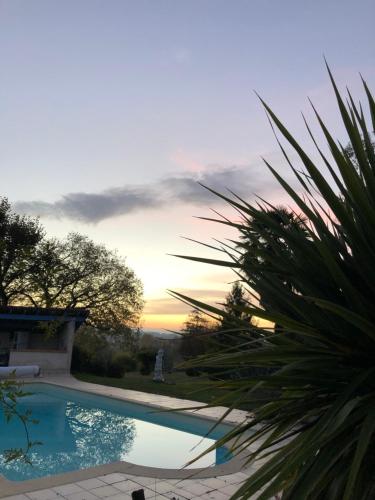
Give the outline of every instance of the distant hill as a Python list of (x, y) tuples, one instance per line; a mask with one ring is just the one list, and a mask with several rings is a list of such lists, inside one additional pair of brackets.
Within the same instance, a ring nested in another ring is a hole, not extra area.
[(151, 328), (142, 328), (141, 331), (141, 335), (145, 334), (150, 335), (156, 338), (165, 339), (170, 339), (179, 338), (182, 336), (176, 333), (172, 333), (164, 330), (160, 330)]

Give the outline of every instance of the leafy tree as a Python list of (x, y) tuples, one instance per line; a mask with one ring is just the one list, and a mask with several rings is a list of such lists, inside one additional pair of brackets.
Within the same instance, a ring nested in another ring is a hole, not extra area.
[(227, 313), (229, 315), (237, 320), (246, 321), (250, 322), (251, 318), (245, 313), (243, 309), (248, 302), (246, 298), (244, 289), (242, 285), (237, 280), (233, 285), (231, 290), (227, 296), (225, 302), (224, 309)]
[(77, 372), (82, 372), (93, 373), (97, 375), (106, 376), (112, 355), (112, 347), (109, 342), (108, 338), (95, 328), (88, 326), (84, 326), (79, 329), (75, 335), (75, 338), (72, 357), (72, 371)]
[(244, 310), (248, 303), (248, 299), (246, 298), (246, 294), (244, 289), (240, 282), (236, 281), (233, 285), (231, 290), (228, 294), (226, 298), (224, 306), (224, 310), (226, 314), (223, 318), (220, 325), (221, 329), (229, 329), (243, 322), (247, 324), (250, 323), (252, 318)]
[(127, 350), (127, 344), (120, 335), (112, 336), (91, 326), (85, 325), (78, 330), (75, 337), (72, 359), (72, 371), (77, 372), (92, 373), (96, 375), (107, 376), (115, 376), (121, 372), (122, 366), (126, 369), (125, 357), (128, 360), (127, 365), (135, 370), (136, 366), (136, 357), (135, 353)]
[(0, 305), (4, 306), (16, 303), (23, 295), (25, 291), (26, 278), (34, 269), (34, 255), (36, 246), (41, 240), (43, 236), (43, 230), (37, 219), (19, 215), (13, 211), (7, 198), (0, 198)]
[(70, 233), (65, 240), (45, 239), (38, 245), (35, 255), (34, 272), (29, 275), (27, 287), (28, 291), (25, 295), (34, 306), (73, 308), (82, 307), (90, 309), (90, 324), (96, 327), (113, 331), (123, 331), (128, 327), (136, 325), (143, 306), (141, 282), (137, 279), (133, 271), (127, 267), (125, 261), (114, 252), (109, 250), (104, 246), (95, 243), (85, 236), (75, 233)]
[(180, 348), (180, 352), (183, 358), (188, 359), (207, 352), (209, 341), (208, 334), (216, 329), (212, 322), (207, 319), (207, 316), (202, 313), (202, 311), (197, 308), (193, 308), (188, 315), (187, 319), (184, 324), (182, 330), (183, 335), (181, 341)]
[(252, 320), (251, 315), (246, 314), (245, 309), (248, 304), (248, 300), (243, 287), (239, 281), (236, 281), (232, 286), (231, 290), (226, 297), (223, 310), (223, 314), (216, 331), (214, 334), (214, 338), (218, 343), (219, 350), (223, 345), (227, 345), (233, 347), (240, 345), (243, 341), (241, 330), (240, 330), (243, 325), (245, 331)]
[(188, 315), (187, 319), (184, 323), (182, 330), (182, 332), (189, 334), (199, 334), (206, 333), (212, 330), (212, 326), (206, 316), (202, 312), (202, 311), (197, 308), (193, 308)]
[[(226, 247), (223, 260), (192, 258), (236, 269), (259, 298), (259, 306), (249, 305), (246, 310), (250, 314), (280, 324), (283, 334), (275, 334), (259, 328), (254, 342), (254, 332), (249, 330), (248, 345), (238, 352), (224, 352), (194, 360), (191, 365), (235, 368), (240, 363), (272, 368), (272, 372), (237, 381), (226, 381), (225, 387), (234, 390), (242, 403), (248, 402), (254, 409), (255, 419), (245, 421), (219, 443), (235, 439), (237, 452), (243, 452), (249, 464), (263, 458), (258, 468), (232, 498), (248, 498), (257, 493), (260, 500), (281, 494), (283, 499), (331, 500), (369, 500), (375, 498), (375, 314), (373, 305), (375, 300), (375, 155), (367, 122), (361, 107), (356, 106), (350, 94), (345, 104), (329, 71), (342, 119), (354, 153), (352, 160), (335, 141), (315, 109), (316, 116), (329, 147), (330, 156), (325, 155), (308, 128), (308, 132), (316, 145), (321, 165), (307, 154), (266, 103), (262, 101), (271, 121), (300, 158), (304, 169), (302, 174), (293, 165), (284, 146), (280, 143), (284, 156), (299, 182), (299, 189), (295, 189), (267, 162), (270, 170), (306, 218), (301, 224), (301, 230), (289, 229), (287, 225), (277, 223), (267, 206), (252, 205), (236, 198), (218, 195), (243, 214), (243, 222), (217, 221), (238, 228), (242, 237), (247, 235), (249, 220), (255, 223), (261, 239), (271, 246), (272, 253), (252, 245), (252, 240), (242, 240), (243, 249), (259, 259), (254, 266), (245, 268), (244, 260), (238, 258), (237, 246), (231, 250)], [(221, 310), (176, 293), (176, 297), (220, 316)], [(375, 130), (375, 100), (364, 81), (372, 125)], [(287, 246), (273, 244), (270, 229)], [(263, 396), (256, 395), (259, 388), (264, 391)]]

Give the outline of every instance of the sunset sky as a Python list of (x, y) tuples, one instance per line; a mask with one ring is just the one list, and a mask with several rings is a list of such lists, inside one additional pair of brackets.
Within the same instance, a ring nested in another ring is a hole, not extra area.
[(176, 259), (166, 254), (214, 255), (209, 251), (181, 238), (185, 236), (202, 241), (230, 236), (222, 227), (193, 218), (210, 215), (210, 208), (229, 214), (228, 209), (198, 184), (197, 180), (222, 192), (227, 188), (252, 201), (256, 193), (276, 203), (288, 202), (262, 163), (262, 155), (288, 176), (262, 107), (253, 90), (260, 93), (310, 151), (311, 147), (301, 119), (301, 110), (311, 119), (307, 96), (312, 99), (338, 138), (345, 140), (342, 129), (336, 127), (337, 113), (323, 60), (325, 54), (342, 89), (348, 84), (356, 96), (363, 97), (358, 72), (375, 88), (375, 54), (374, 33), (375, 3), (371, 0), (292, 1), (268, 0), (0, 0), (0, 159), (2, 187), (0, 195), (7, 196), (19, 211), (39, 215), (49, 235), (62, 237), (71, 231), (78, 231), (126, 256), (128, 264), (144, 283), (146, 307), (142, 325), (149, 328), (180, 328), (189, 308), (166, 295), (169, 288), (214, 303), (222, 300), (235, 276), (231, 272)]

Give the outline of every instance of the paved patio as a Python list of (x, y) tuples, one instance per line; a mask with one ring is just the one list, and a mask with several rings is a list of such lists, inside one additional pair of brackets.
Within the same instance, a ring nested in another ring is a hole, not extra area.
[(237, 490), (247, 477), (246, 473), (240, 472), (235, 474), (205, 479), (190, 479), (186, 480), (166, 479), (159, 480), (155, 478), (134, 476), (121, 473), (115, 473), (46, 489), (5, 497), (6, 500), (95, 500), (99, 499), (114, 500), (131, 500), (131, 491), (143, 489), (146, 499), (162, 499), (191, 500), (195, 499), (210, 500), (228, 500), (231, 496)]
[[(134, 468), (134, 475), (116, 469), (116, 464), (111, 464), (113, 472), (92, 474), (88, 477), (87, 471), (78, 471), (74, 473), (74, 480), (61, 479), (56, 481), (52, 478), (46, 478), (32, 481), (33, 486), (28, 489), (22, 486), (21, 482), (16, 484), (22, 489), (12, 487), (15, 483), (0, 483), (0, 498), (7, 500), (53, 500), (57, 499), (76, 500), (95, 500), (99, 499), (116, 500), (126, 500), (131, 499), (131, 493), (135, 490), (143, 489), (146, 499), (171, 499), (182, 500), (205, 499), (224, 500), (228, 499), (254, 471), (254, 467), (228, 474), (219, 473), (213, 477), (202, 477), (202, 473), (194, 478), (190, 469), (188, 478), (176, 478), (176, 474), (165, 469), (160, 469), (160, 475), (154, 470), (149, 474), (158, 477), (150, 477), (143, 472), (139, 473), (140, 469)], [(75, 389), (164, 408), (177, 408), (200, 405), (200, 403), (163, 396), (97, 385), (79, 381), (72, 377), (63, 376), (59, 377), (46, 377), (41, 381)], [(198, 414), (215, 421), (226, 409), (222, 407), (202, 408)], [(246, 412), (235, 410), (224, 421), (228, 423), (239, 423), (250, 417)], [(73, 477), (66, 474), (66, 478)], [(196, 410), (186, 410), (191, 412)]]

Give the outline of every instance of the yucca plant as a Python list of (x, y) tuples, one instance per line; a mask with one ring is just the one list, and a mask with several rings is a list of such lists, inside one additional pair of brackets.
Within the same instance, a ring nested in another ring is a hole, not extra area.
[[(278, 325), (278, 329), (254, 328), (239, 324), (242, 342), (239, 347), (227, 348), (209, 356), (197, 358), (194, 364), (228, 369), (262, 367), (256, 376), (215, 382), (239, 397), (235, 406), (248, 404), (254, 411), (254, 419), (244, 422), (217, 444), (231, 441), (233, 451), (245, 453), (249, 464), (260, 462), (258, 469), (232, 498), (247, 498), (257, 493), (262, 500), (279, 494), (284, 499), (356, 499), (375, 499), (375, 155), (371, 131), (375, 129), (375, 103), (368, 87), (363, 80), (372, 123), (370, 128), (361, 106), (356, 105), (350, 94), (344, 103), (328, 67), (340, 113), (348, 135), (349, 148), (335, 141), (317, 111), (313, 108), (331, 153), (325, 154), (306, 125), (320, 157), (320, 164), (313, 161), (265, 102), (261, 100), (275, 131), (285, 139), (278, 141), (286, 161), (299, 181), (299, 188), (294, 188), (266, 161), (267, 166), (292, 200), (298, 224), (281, 223), (275, 216), (276, 207), (263, 200), (252, 205), (234, 195), (217, 194), (242, 215), (240, 221), (233, 222), (225, 218), (207, 219), (236, 228), (239, 232), (239, 240), (214, 247), (225, 255), (220, 259), (179, 256), (198, 261), (232, 268), (254, 296), (254, 302), (243, 308), (246, 314), (268, 320)], [(176, 297), (215, 316), (222, 316), (223, 311), (174, 292)], [(302, 171), (294, 167), (283, 144), (285, 140), (298, 155), (303, 165)], [(248, 230), (255, 227), (262, 244), (254, 245)]]

